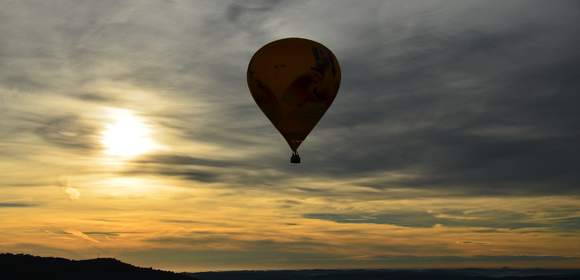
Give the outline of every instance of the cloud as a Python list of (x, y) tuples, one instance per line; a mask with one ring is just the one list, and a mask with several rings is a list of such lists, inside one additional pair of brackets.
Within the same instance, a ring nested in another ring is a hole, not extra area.
[(221, 169), (221, 167), (231, 165), (225, 161), (212, 160), (186, 156), (178, 155), (154, 155), (134, 161), (130, 169), (122, 172), (126, 174), (152, 174), (166, 176), (178, 177), (187, 180), (209, 183), (214, 182), (219, 182), (221, 179), (221, 172), (215, 169), (217, 168)]
[[(105, 231), (107, 232), (99, 231), (92, 231), (88, 232), (82, 232), (86, 235), (91, 236), (91, 235), (98, 236), (115, 237), (119, 236), (122, 233), (118, 232), (113, 232)], [(124, 231), (123, 233), (125, 233)]]
[(446, 263), (461, 267), (461, 264), (472, 263), (476, 264), (487, 263), (511, 263), (515, 262), (538, 263), (550, 261), (575, 261), (579, 258), (574, 257), (558, 256), (526, 255), (491, 255), (461, 256), (418, 256), (408, 255), (406, 256), (379, 256), (372, 258), (376, 261), (391, 263), (410, 263), (421, 264)]
[[(414, 255), (383, 255), (361, 256), (346, 256), (336, 255), (329, 252), (295, 251), (281, 251), (271, 250), (267, 247), (259, 247), (263, 250), (215, 250), (211, 251), (201, 250), (194, 250), (183, 248), (164, 248), (136, 250), (124, 252), (121, 257), (137, 263), (169, 265), (177, 269), (186, 267), (190, 264), (197, 264), (193, 269), (206, 271), (224, 267), (228, 270), (239, 270), (243, 267), (250, 267), (254, 269), (260, 269), (266, 267), (276, 267), (280, 269), (297, 269), (313, 266), (319, 268), (375, 268), (379, 267), (390, 268), (412, 267), (416, 268), (433, 267), (455, 267), (464, 268), (468, 266), (479, 266), (483, 265), (495, 267), (526, 264), (530, 266), (548, 263), (555, 263), (572, 264), (579, 258), (554, 255), (475, 255), (471, 256), (443, 255), (420, 256)], [(257, 267), (255, 263), (261, 264)]]
[[(195, 262), (222, 270), (229, 262), (247, 269), (257, 262), (301, 266), (387, 265), (391, 263), (480, 262), (568, 262), (578, 224), (578, 208), (580, 115), (577, 111), (580, 88), (576, 65), (580, 64), (578, 31), (579, 5), (571, 1), (512, 0), (501, 5), (487, 1), (464, 0), (320, 1), (86, 1), (61, 0), (45, 2), (21, 0), (4, 2), (0, 13), (0, 167), (10, 201), (0, 202), (1, 209), (55, 205), (50, 210), (20, 222), (22, 232), (30, 232), (47, 214), (72, 207), (53, 186), (50, 180), (59, 174), (70, 174), (87, 192), (77, 214), (55, 215), (54, 228), (75, 228), (79, 223), (96, 221), (104, 227), (149, 228), (135, 239), (140, 248), (118, 246), (128, 257), (154, 266), (179, 264), (188, 268)], [(302, 165), (289, 165), (289, 147), (252, 100), (245, 82), (246, 67), (253, 53), (266, 43), (285, 37), (306, 37), (329, 46), (341, 63), (343, 82), (332, 107), (300, 148)], [(144, 118), (164, 150), (112, 164), (99, 151), (97, 135), (106, 124), (105, 106), (129, 110)], [(58, 246), (86, 246), (124, 238), (120, 231), (100, 227), (90, 231), (69, 231), (79, 241), (62, 245), (62, 236), (50, 236)], [(41, 240), (44, 235), (10, 235), (11, 230), (1, 230), (8, 241), (26, 249), (25, 239)], [(505, 251), (506, 256), (478, 256), (477, 246)], [(115, 177), (132, 177), (128, 186), (102, 186)], [(81, 188), (62, 184), (64, 195), (78, 200)], [(250, 234), (255, 230), (270, 232), (279, 239)], [(44, 199), (33, 203), (15, 198), (32, 196)], [(178, 232), (191, 227), (204, 227), (189, 235)], [(384, 239), (385, 229), (392, 229), (393, 238)], [(225, 235), (224, 229), (245, 233)], [(165, 237), (157, 232), (175, 233)], [(385, 251), (399, 256), (384, 256)]]
[(555, 228), (565, 231), (580, 231), (580, 217), (567, 217), (569, 218), (564, 218), (558, 219), (554, 221), (553, 222)]
[(57, 182), (60, 187), (62, 187), (63, 192), (68, 196), (70, 200), (77, 200), (79, 199), (81, 194), (79, 190), (76, 188), (70, 185), (70, 179), (67, 177), (60, 177)]
[(256, 15), (260, 15), (264, 13), (270, 12), (283, 2), (279, 0), (272, 1), (266, 0), (267, 1), (262, 0), (258, 1), (252, 1), (244, 3), (233, 3), (228, 6), (226, 10), (226, 16), (228, 20), (238, 24), (243, 17), (248, 19), (255, 18)]
[[(153, 238), (147, 241), (156, 247), (152, 250), (145, 250), (129, 253), (135, 257), (149, 255), (150, 251), (155, 251), (164, 256), (166, 252), (171, 259), (187, 255), (186, 259), (197, 264), (203, 264), (207, 266), (213, 266), (217, 264), (222, 264), (233, 267), (260, 264), (255, 267), (279, 266), (288, 267), (300, 267), (304, 265), (320, 267), (326, 267), (341, 264), (369, 265), (369, 259), (361, 259), (347, 250), (358, 245), (350, 244), (337, 244), (331, 241), (309, 239), (284, 241), (267, 239), (250, 239), (242, 234), (238, 236), (234, 234), (216, 234), (206, 235), (202, 233), (197, 236), (180, 236)], [(416, 252), (421, 249), (414, 245), (398, 244), (391, 245), (378, 245), (376, 249), (397, 254), (404, 252)], [(434, 246), (441, 252), (450, 252), (443, 246)], [(433, 250), (432, 246), (426, 246)], [(252, 261), (248, 262), (248, 256)]]
[(0, 208), (26, 208), (35, 207), (39, 206), (39, 204), (26, 202), (0, 202)]
[(78, 237), (84, 240), (89, 241), (93, 243), (99, 243), (101, 242), (91, 237), (83, 232), (76, 230), (66, 230), (65, 232), (77, 237)]
[[(398, 187), (429, 189), (474, 195), (575, 193), (579, 178), (573, 168), (579, 164), (574, 145), (578, 140), (578, 118), (573, 105), (580, 85), (574, 77), (574, 66), (580, 62), (575, 50), (580, 46), (573, 27), (578, 13), (575, 4), (563, 3), (548, 6), (542, 2), (528, 3), (517, 1), (498, 11), (493, 5), (471, 1), (434, 2), (410, 1), (371, 1), (359, 6), (343, 0), (334, 3), (262, 1), (223, 4), (175, 2), (139, 4), (135, 2), (80, 5), (64, 1), (58, 5), (75, 9), (34, 9), (26, 3), (11, 3), (12, 14), (30, 13), (35, 22), (24, 22), (8, 14), (2, 21), (30, 32), (42, 27), (36, 42), (6, 34), (26, 47), (4, 46), (5, 58), (17, 66), (11, 70), (9, 87), (34, 92), (30, 88), (50, 88), (56, 94), (97, 104), (122, 105), (141, 110), (154, 121), (175, 129), (176, 136), (194, 142), (210, 143), (222, 148), (224, 153), (261, 149), (260, 153), (248, 153), (233, 166), (245, 161), (258, 163), (237, 165), (242, 171), (265, 167), (280, 175), (289, 174), (285, 142), (255, 107), (245, 84), (245, 68), (253, 52), (268, 41), (287, 36), (309, 37), (327, 44), (338, 55), (343, 71), (343, 84), (334, 105), (301, 148), (305, 167), (301, 177), (369, 178), (369, 186), (379, 189)], [(81, 149), (93, 149), (92, 127), (74, 115), (59, 115), (51, 112), (37, 133), (45, 140), (58, 146)], [(195, 155), (166, 155), (149, 159), (169, 166), (189, 164), (188, 170), (161, 170), (160, 174), (204, 182), (224, 180), (223, 171), (200, 170), (193, 166), (232, 167), (228, 161), (209, 161)], [(150, 90), (153, 97), (170, 105), (150, 112), (145, 99), (131, 97), (141, 90)], [(24, 61), (11, 59), (17, 56), (38, 57), (43, 53), (53, 54), (42, 58), (45, 63), (32, 67)], [(382, 176), (386, 172), (414, 174), (413, 178), (391, 181)], [(67, 26), (60, 28), (53, 14), (66, 14), (69, 19)], [(132, 93), (115, 92), (115, 87), (134, 87)], [(50, 67), (63, 68), (62, 75), (46, 71)], [(247, 177), (238, 179), (245, 182), (257, 181)], [(267, 184), (271, 178), (257, 180)]]
[(113, 97), (101, 95), (101, 94), (90, 93), (86, 93), (84, 94), (76, 95), (76, 98), (86, 101), (90, 102), (103, 103), (115, 103), (113, 102), (117, 100), (113, 98)]
[(64, 190), (64, 192), (68, 195), (69, 199), (74, 200), (78, 200), (80, 197), (80, 192), (77, 188), (71, 187), (65, 187)]
[(388, 224), (406, 227), (431, 228), (439, 225), (449, 227), (470, 227), (493, 228), (502, 228), (511, 229), (547, 227), (548, 225), (544, 223), (533, 222), (529, 216), (517, 212), (493, 210), (486, 210), (473, 213), (458, 213), (458, 215), (450, 215), (450, 212), (438, 214), (427, 212), (420, 212), (398, 211), (379, 213), (334, 214), (332, 213), (311, 213), (303, 215), (305, 218), (325, 220), (333, 221), (339, 223), (357, 223), (380, 224)]
[(190, 156), (184, 155), (172, 155), (161, 154), (157, 155), (152, 155), (135, 161), (135, 163), (150, 164), (166, 165), (173, 166), (181, 166), (222, 167), (228, 167), (237, 166), (234, 162), (227, 160), (222, 160), (208, 159)]
[[(548, 9), (547, 14), (563, 12), (564, 17), (553, 23), (546, 14), (530, 20), (544, 5), (533, 7), (516, 4), (501, 13), (485, 3), (475, 5), (490, 12), (496, 21), (486, 20), (475, 15), (474, 3), (463, 5), (456, 3), (460, 8), (442, 5), (440, 13), (427, 13), (418, 18), (410, 14), (396, 26), (385, 26), (382, 33), (373, 33), (370, 27), (365, 40), (358, 43), (356, 51), (344, 53), (342, 59), (345, 80), (334, 106), (303, 146), (303, 156), (310, 165), (306, 173), (328, 176), (349, 177), (376, 177), (376, 188), (402, 187), (423, 189), (458, 190), (469, 195), (496, 195), (500, 194), (541, 195), (552, 193), (576, 193), (579, 178), (573, 169), (580, 164), (574, 143), (578, 141), (577, 125), (580, 121), (566, 102), (576, 100), (580, 84), (570, 69), (580, 62), (575, 50), (580, 44), (580, 39), (568, 37), (577, 9), (568, 13), (566, 4)], [(414, 173), (413, 178), (404, 178), (396, 181), (380, 180), (384, 172)], [(414, 13), (430, 5), (412, 1), (406, 13)], [(455, 27), (451, 23), (474, 15), (478, 19)], [(373, 26), (380, 24), (373, 19), (354, 24)], [(528, 20), (514, 20), (507, 15), (518, 15)], [(389, 15), (397, 12), (397, 5), (388, 5), (394, 9)], [(508, 29), (501, 25), (514, 21)]]
[(59, 146), (65, 148), (88, 150), (97, 149), (97, 143), (96, 139), (97, 128), (87, 124), (77, 117), (75, 116), (65, 116), (63, 117), (57, 117), (50, 119), (43, 124), (36, 132), (48, 142)]
[[(244, 187), (273, 185), (273, 179), (280, 183), (289, 178), (289, 176), (262, 162), (245, 159), (220, 159), (216, 157), (211, 159), (179, 154), (154, 154), (133, 161), (130, 168), (122, 172), (126, 174), (152, 174), (165, 176), (178, 177), (185, 180), (209, 183), (225, 183)], [(255, 175), (259, 173), (259, 177)]]

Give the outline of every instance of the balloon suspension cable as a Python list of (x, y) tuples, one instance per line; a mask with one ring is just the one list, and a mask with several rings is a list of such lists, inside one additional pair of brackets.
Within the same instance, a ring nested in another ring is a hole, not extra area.
[(301, 161), (300, 157), (296, 151), (293, 151), (292, 155), (291, 156), (290, 162), (294, 164), (299, 164)]

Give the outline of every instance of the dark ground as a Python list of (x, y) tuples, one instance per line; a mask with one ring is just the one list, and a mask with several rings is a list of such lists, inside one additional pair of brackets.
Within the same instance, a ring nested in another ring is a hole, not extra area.
[(396, 279), (407, 280), (425, 279), (434, 280), (443, 279), (456, 280), (483, 280), (487, 279), (504, 280), (508, 280), (573, 279), (580, 279), (580, 270), (557, 270), (535, 269), (461, 269), (453, 270), (448, 270), (313, 270), (291, 271), (249, 271), (227, 272), (212, 272), (196, 273), (190, 274), (202, 280), (224, 280), (228, 279), (245, 280), (314, 280), (328, 280), (332, 279), (337, 280), (370, 280), (387, 279), (392, 280)]
[(230, 280), (324, 280), (328, 279), (341, 280), (371, 280), (386, 279), (393, 280), (397, 279), (406, 280), (428, 279), (471, 280), (532, 280), (549, 279), (547, 280), (580, 279), (580, 270), (528, 269), (471, 269), (383, 270), (287, 270), (255, 271), (206, 272), (194, 273), (177, 273), (147, 268), (141, 268), (110, 258), (103, 258), (77, 261), (61, 258), (41, 257), (19, 254), (0, 254), (0, 279), (16, 279), (20, 280), (33, 279), (53, 279), (57, 280), (80, 279), (105, 279), (109, 280), (128, 279), (146, 280), (150, 279), (187, 280)]

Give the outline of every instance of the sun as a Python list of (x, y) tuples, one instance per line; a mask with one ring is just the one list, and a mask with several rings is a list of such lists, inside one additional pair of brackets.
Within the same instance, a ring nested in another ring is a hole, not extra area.
[(137, 116), (129, 110), (117, 109), (112, 109), (110, 112), (111, 122), (105, 125), (102, 135), (101, 142), (107, 155), (122, 157), (132, 157), (144, 154), (153, 150), (156, 146), (151, 136), (151, 130), (150, 128), (141, 117)]

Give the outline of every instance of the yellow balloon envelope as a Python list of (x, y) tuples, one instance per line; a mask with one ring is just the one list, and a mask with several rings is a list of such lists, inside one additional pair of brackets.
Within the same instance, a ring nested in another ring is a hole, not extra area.
[(320, 43), (311, 40), (299, 38), (287, 38), (272, 42), (264, 46), (254, 54), (249, 64), (247, 72), (247, 80), (250, 91), (254, 99), (262, 111), (286, 140), (293, 152), (291, 163), (299, 163), (300, 159), (297, 153), (298, 148), (331, 105), (339, 89), (341, 74), (337, 59), (331, 51)]

